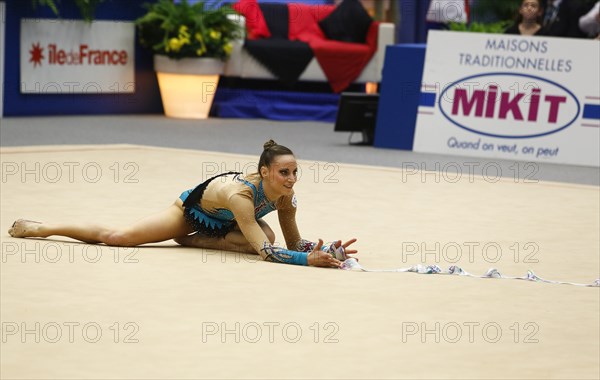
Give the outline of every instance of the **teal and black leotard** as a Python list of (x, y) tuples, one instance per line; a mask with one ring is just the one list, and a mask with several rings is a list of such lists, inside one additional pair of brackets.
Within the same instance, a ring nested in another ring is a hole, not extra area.
[[(185, 191), (180, 195), (183, 205), (186, 222), (199, 233), (211, 237), (224, 237), (238, 225), (247, 240), (265, 260), (289, 264), (308, 265), (308, 253), (315, 248), (316, 244), (301, 238), (295, 221), (296, 207), (296, 199), (294, 193), (287, 195), (281, 196), (275, 201), (268, 200), (264, 192), (262, 178), (257, 174), (244, 177), (238, 172), (228, 172), (208, 179), (193, 189)], [(255, 222), (274, 210), (278, 211), (279, 222), (287, 245), (287, 249), (273, 245), (268, 239), (262, 228)], [(335, 248), (332, 243), (322, 250), (332, 253)], [(233, 212), (234, 206), (238, 211), (238, 216), (243, 219), (236, 220)], [(253, 204), (253, 216), (252, 209), (248, 201)]]
[[(233, 229), (236, 225), (233, 213), (217, 201), (229, 198), (231, 194), (240, 192), (247, 196), (251, 196), (254, 203), (256, 221), (276, 209), (276, 204), (268, 200), (264, 193), (262, 179), (256, 184), (241, 177), (241, 173), (233, 172), (228, 172), (213, 177), (200, 184), (195, 188), (183, 192), (179, 197), (183, 202), (185, 218), (189, 225), (202, 234), (213, 237), (223, 237)], [(212, 194), (219, 191), (223, 194)], [(203, 207), (202, 204), (208, 204), (208, 207)]]

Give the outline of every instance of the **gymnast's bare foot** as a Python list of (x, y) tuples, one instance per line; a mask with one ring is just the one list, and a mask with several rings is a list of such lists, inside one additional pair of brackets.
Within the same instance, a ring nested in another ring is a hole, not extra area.
[(12, 226), (8, 231), (9, 235), (13, 237), (19, 238), (28, 237), (42, 237), (39, 235), (41, 224), (40, 222), (32, 221), (23, 219), (19, 219), (14, 222)]

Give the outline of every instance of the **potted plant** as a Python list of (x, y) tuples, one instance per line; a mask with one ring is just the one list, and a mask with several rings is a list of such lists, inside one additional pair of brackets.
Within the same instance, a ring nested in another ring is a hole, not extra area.
[(170, 0), (160, 0), (146, 5), (147, 13), (136, 21), (140, 43), (154, 52), (154, 66), (158, 78), (165, 114), (170, 117), (207, 119), (218, 83), (219, 75), (223, 73), (224, 62), (230, 55), (233, 47), (232, 42), (242, 37), (242, 28), (234, 18), (237, 14), (230, 6), (208, 7), (203, 1), (190, 5), (187, 0), (179, 0), (178, 4)]

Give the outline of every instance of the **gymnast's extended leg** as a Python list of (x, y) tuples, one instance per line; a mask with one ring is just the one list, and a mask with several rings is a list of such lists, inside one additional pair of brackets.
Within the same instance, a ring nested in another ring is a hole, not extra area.
[(90, 224), (58, 224), (42, 223), (24, 220), (17, 220), (8, 232), (12, 237), (47, 237), (55, 235), (68, 237), (88, 243), (102, 243), (113, 246), (134, 246), (147, 243), (159, 242), (178, 237), (185, 236), (194, 231), (185, 221), (179, 201), (162, 211), (145, 218), (127, 227), (118, 229)]

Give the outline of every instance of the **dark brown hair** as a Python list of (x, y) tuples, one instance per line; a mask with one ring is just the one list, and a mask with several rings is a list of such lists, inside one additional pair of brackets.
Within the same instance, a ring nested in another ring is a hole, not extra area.
[[(543, 0), (537, 0), (538, 5), (541, 10), (541, 15), (537, 17), (536, 18), (536, 23), (542, 25), (543, 22), (546, 2)], [(525, 1), (526, 0), (521, 0), (521, 2), (519, 6), (519, 9), (516, 14), (516, 24), (520, 24), (523, 20), (523, 18), (521, 14), (520, 13), (520, 9)]]
[(263, 147), (264, 149), (260, 157), (258, 164), (258, 170), (259, 174), (262, 166), (270, 167), (271, 164), (275, 157), (282, 155), (294, 155), (294, 153), (288, 148), (282, 145), (277, 144), (274, 140), (271, 139), (264, 143)]

